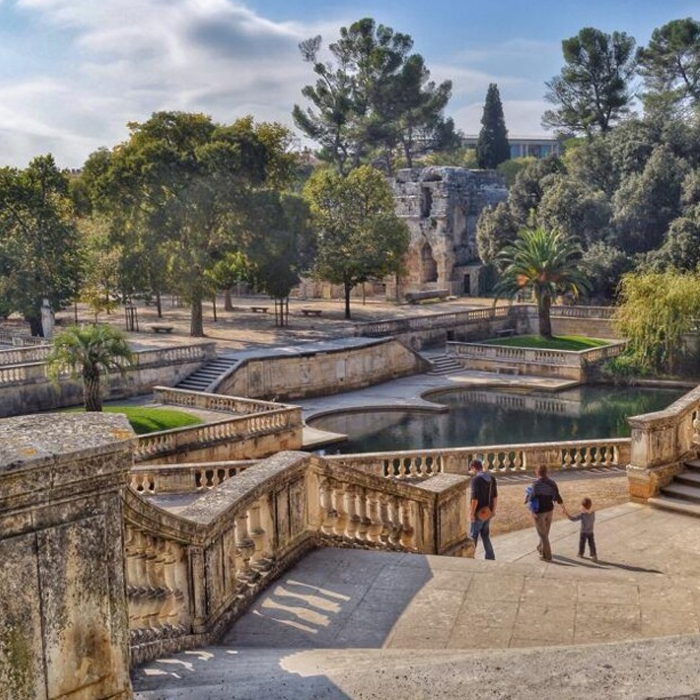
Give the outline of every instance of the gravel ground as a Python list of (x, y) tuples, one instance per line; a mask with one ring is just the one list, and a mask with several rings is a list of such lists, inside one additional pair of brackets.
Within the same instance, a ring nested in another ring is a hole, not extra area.
[[(607, 478), (600, 477), (562, 480), (559, 482), (560, 492), (568, 509), (573, 513), (580, 511), (580, 502), (585, 496), (592, 499), (595, 511), (628, 502), (628, 482), (624, 475)], [(491, 535), (497, 535), (533, 527), (532, 517), (524, 501), (527, 482), (511, 484), (499, 484), (499, 494), (497, 512), (491, 524)], [(557, 506), (555, 507), (554, 521), (565, 518)], [(552, 477), (556, 480), (556, 473)]]

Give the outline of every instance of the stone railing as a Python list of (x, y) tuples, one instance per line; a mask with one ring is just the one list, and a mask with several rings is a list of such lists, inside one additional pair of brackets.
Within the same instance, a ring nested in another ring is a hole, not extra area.
[(476, 458), (481, 459), (488, 470), (497, 474), (533, 472), (538, 465), (545, 465), (550, 470), (572, 470), (592, 468), (606, 468), (628, 465), (630, 457), (630, 440), (626, 438), (571, 441), (553, 443), (539, 443), (418, 450), (329, 456), (324, 458), (331, 463), (362, 470), (379, 476), (401, 479), (421, 479), (436, 473), (467, 474), (471, 461)]
[(437, 328), (452, 327), (471, 322), (489, 320), (505, 319), (509, 317), (511, 307), (506, 305), (479, 309), (427, 315), (355, 324), (355, 335), (370, 337), (376, 337), (391, 336)]
[(527, 348), (474, 343), (447, 342), (447, 353), (462, 363), (464, 367), (472, 370), (493, 371), (506, 370), (522, 374), (554, 376), (579, 381), (585, 381), (587, 368), (591, 365), (616, 356), (623, 352), (627, 343), (623, 341), (615, 341), (607, 345), (579, 351), (552, 350), (541, 348)]
[(238, 460), (234, 461), (164, 465), (135, 466), (130, 473), (129, 484), (131, 488), (139, 494), (148, 495), (175, 493), (198, 493), (210, 490), (218, 486), (228, 479), (241, 473), (251, 466), (257, 464), (257, 460)]
[(0, 345), (0, 366), (13, 365), (19, 365), (28, 363), (41, 362), (45, 361), (49, 354), (51, 349), (49, 345), (33, 345), (24, 347), (18, 347), (10, 349), (3, 349)]
[(164, 387), (154, 387), (154, 401), (167, 405), (230, 413), (238, 416), (278, 411), (281, 407), (280, 403), (221, 395), (211, 393)]
[(635, 500), (644, 501), (657, 495), (662, 487), (670, 483), (674, 475), (683, 470), (684, 461), (697, 455), (700, 450), (700, 385), (662, 411), (630, 417), (629, 422), (632, 431), (630, 463), (627, 470), (631, 497)]
[(0, 346), (4, 345), (16, 347), (33, 347), (37, 346), (48, 345), (47, 339), (38, 337), (18, 335), (5, 332), (0, 332)]
[[(31, 347), (0, 350), (0, 385), (40, 380), (48, 381), (45, 360), (50, 351), (50, 346), (45, 345)], [(135, 353), (133, 363), (126, 371), (135, 371), (148, 368), (169, 365), (204, 363), (215, 356), (215, 343), (201, 343), (195, 345), (144, 351)], [(68, 376), (68, 372), (61, 376)]]
[(244, 609), (261, 590), (314, 546), (325, 545), (439, 554), (471, 555), (474, 548), (467, 531), (467, 477), (443, 474), (418, 485), (402, 483), (336, 465), (302, 452), (279, 453), (201, 497), (177, 516), (155, 507), (129, 489), (125, 496), (127, 590), (132, 664), (138, 664), (166, 653), (211, 643)]
[[(233, 417), (212, 423), (208, 423), (171, 430), (152, 433), (140, 436), (134, 456), (135, 462), (149, 461), (167, 456), (183, 455), (193, 450), (203, 451), (212, 446), (220, 445), (225, 451), (239, 443), (266, 435), (285, 432), (298, 432), (300, 437), (303, 423), (301, 408), (276, 404), (276, 409), (261, 413)], [(204, 456), (201, 461), (212, 461), (210, 457)], [(227, 452), (231, 459), (235, 459), (236, 455), (231, 455)], [(268, 454), (276, 450), (270, 449)]]

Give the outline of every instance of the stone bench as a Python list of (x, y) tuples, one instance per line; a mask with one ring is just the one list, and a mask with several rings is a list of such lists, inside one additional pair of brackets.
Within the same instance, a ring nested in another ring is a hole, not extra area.
[(305, 316), (311, 316), (320, 317), (322, 313), (322, 310), (318, 309), (301, 308), (301, 313)]
[(431, 300), (435, 299), (439, 300), (444, 299), (449, 296), (449, 290), (445, 289), (438, 290), (425, 290), (413, 292), (407, 292), (404, 296), (405, 300), (410, 304), (415, 304), (425, 300)]
[(505, 329), (496, 330), (494, 334), (498, 337), (507, 337), (514, 336), (515, 334), (515, 330), (511, 328), (503, 328)]
[(268, 313), (269, 306), (251, 306), (250, 308), (251, 312), (256, 313)]
[(172, 332), (174, 327), (173, 326), (161, 325), (152, 325), (151, 328), (154, 333), (170, 333)]

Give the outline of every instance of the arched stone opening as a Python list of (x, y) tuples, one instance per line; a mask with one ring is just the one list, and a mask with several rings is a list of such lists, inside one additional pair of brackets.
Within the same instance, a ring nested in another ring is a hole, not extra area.
[(421, 249), (421, 255), (422, 283), (434, 283), (438, 281), (438, 272), (437, 263), (433, 255), (432, 247), (427, 241)]

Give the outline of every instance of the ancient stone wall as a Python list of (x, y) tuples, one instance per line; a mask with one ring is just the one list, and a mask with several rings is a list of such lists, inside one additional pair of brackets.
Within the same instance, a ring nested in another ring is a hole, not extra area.
[[(476, 224), (483, 208), (506, 200), (507, 192), (503, 175), (494, 171), (482, 171), (453, 167), (429, 167), (398, 170), (392, 185), (396, 201), (396, 212), (408, 225), (411, 235), (409, 251), (406, 261), (407, 274), (401, 280), (401, 293), (432, 289), (445, 290), (454, 295), (479, 295), (481, 267), (476, 248)], [(392, 290), (388, 289), (386, 294), (391, 295)]]
[(67, 415), (27, 416), (0, 421), (0, 623), (0, 697), (16, 699), (45, 698), (129, 698), (129, 637), (124, 569), (122, 497), (126, 476), (131, 466), (135, 438), (125, 416), (101, 414)]

